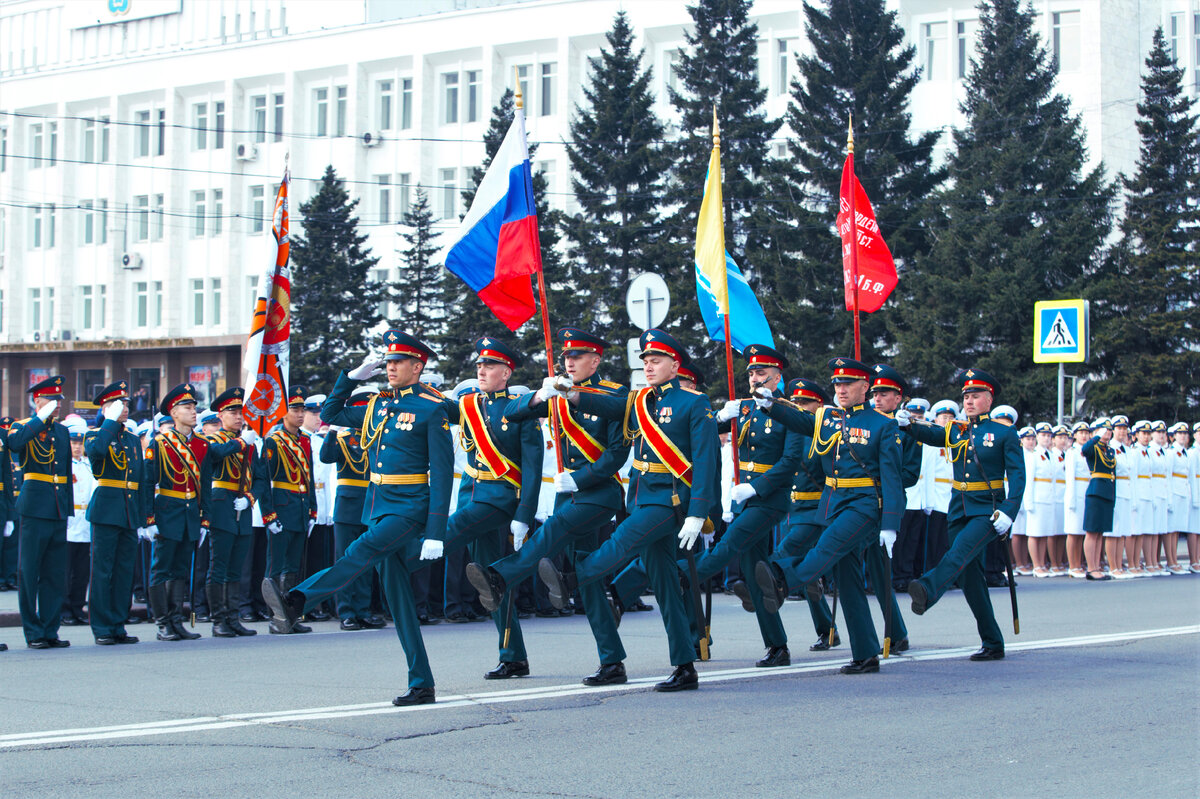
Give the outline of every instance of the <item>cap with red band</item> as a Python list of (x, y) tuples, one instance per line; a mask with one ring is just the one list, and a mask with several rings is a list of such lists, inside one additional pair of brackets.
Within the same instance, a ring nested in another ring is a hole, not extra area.
[(58, 397), (62, 396), (62, 388), (64, 381), (63, 377), (59, 376), (52, 376), (33, 385), (26, 391), (35, 399), (43, 397)]
[(678, 361), (682, 364), (686, 363), (689, 359), (686, 349), (673, 337), (665, 331), (658, 329), (651, 329), (644, 332), (640, 338), (641, 353), (639, 357), (644, 358), (653, 355), (666, 355)]
[(233, 387), (221, 393), (212, 403), (211, 410), (219, 413), (223, 411), (232, 410), (239, 410), (243, 407), (244, 397), (244, 388), (240, 387)]
[(787, 368), (788, 362), (782, 355), (770, 346), (759, 344), (751, 344), (744, 349), (742, 355), (748, 362), (748, 369), (767, 367), (773, 367), (781, 370)]
[(112, 401), (129, 399), (128, 383), (122, 380), (110, 384), (104, 387), (93, 397), (92, 404), (100, 406)]
[(837, 383), (852, 382), (856, 380), (868, 380), (871, 374), (870, 368), (862, 362), (851, 358), (839, 357), (828, 360), (828, 367), (831, 371), (831, 381)]
[(987, 391), (993, 394), (998, 393), (999, 384), (991, 375), (984, 371), (976, 368), (971, 368), (959, 373), (957, 380), (961, 382), (963, 392), (982, 391)]
[(522, 360), (515, 350), (494, 338), (486, 336), (479, 339), (475, 344), (476, 362), (489, 361), (502, 364), (514, 370), (520, 365)]
[(392, 329), (385, 332), (382, 336), (386, 351), (385, 360), (397, 360), (408, 358), (419, 360), (423, 363), (427, 363), (429, 359), (437, 357), (435, 353), (418, 339), (404, 331), (396, 329)]
[(559, 329), (558, 334), (562, 340), (562, 353), (584, 352), (602, 355), (604, 351), (609, 345), (606, 341), (577, 327), (564, 327)]
[(825, 404), (831, 404), (829, 396), (817, 381), (806, 378), (795, 378), (787, 383), (787, 396), (793, 399), (804, 401), (815, 400)]

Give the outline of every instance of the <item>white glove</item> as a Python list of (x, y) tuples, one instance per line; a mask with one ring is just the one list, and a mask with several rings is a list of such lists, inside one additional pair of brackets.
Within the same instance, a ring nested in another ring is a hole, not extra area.
[(707, 534), (702, 534), (701, 539), (703, 542), (705, 549), (709, 549), (713, 546), (715, 539), (715, 533), (709, 533)]
[(316, 524), (316, 519), (309, 519), (307, 526), (306, 537), (311, 537), (311, 534)]
[(764, 410), (768, 409), (773, 405), (774, 399), (773, 393), (768, 389), (764, 387), (760, 387), (753, 392), (754, 400), (757, 407)]
[(146, 527), (138, 527), (136, 531), (138, 539), (149, 540), (146, 531)]
[(267, 525), (266, 528), (269, 534), (276, 535), (283, 531), (282, 523), (276, 520)]
[(257, 434), (249, 427), (244, 427), (239, 437), (249, 445), (253, 446), (257, 439)]
[(910, 426), (912, 419), (912, 414), (907, 410), (902, 408), (895, 411), (895, 420), (899, 428), (904, 428)]
[(5, 524), (3, 531), (3, 538), (11, 537), (14, 531), (15, 527), (14, 522), (10, 521)]
[(117, 421), (124, 409), (124, 403), (120, 400), (114, 400), (103, 405), (102, 412), (103, 416), (106, 421)]
[(514, 550), (520, 550), (527, 536), (529, 529), (529, 525), (515, 520), (510, 523), (510, 531), (513, 537)]
[(236, 497), (233, 502), (233, 509), (238, 512), (246, 510), (249, 506), (249, 500), (243, 496)]
[(704, 520), (700, 517), (687, 516), (678, 535), (680, 546), (686, 549), (691, 549), (700, 535)]
[(734, 518), (733, 512), (726, 512), (722, 514), (722, 520), (727, 524), (731, 523)]
[(741, 482), (732, 486), (730, 496), (733, 503), (742, 503), (757, 495), (756, 491), (749, 483)]
[(725, 423), (737, 418), (741, 410), (741, 400), (732, 400), (725, 403), (716, 415), (716, 420), (720, 423)]
[(880, 531), (879, 542), (886, 550), (889, 558), (892, 556), (893, 547), (897, 539), (897, 530), (885, 529)]
[(197, 547), (202, 547), (207, 537), (208, 529), (203, 527), (202, 526), (201, 531), (200, 538), (198, 542)]
[(383, 361), (373, 354), (368, 354), (360, 365), (347, 373), (348, 377), (357, 381), (363, 381), (368, 380), (383, 373)]
[(1013, 524), (1013, 520), (1002, 511), (997, 510), (992, 514), (991, 521), (996, 533), (1002, 536), (1007, 533)]
[(36, 414), (41, 421), (45, 421), (54, 414), (57, 409), (59, 404), (57, 400), (51, 400), (37, 410)]
[(573, 493), (579, 490), (578, 486), (569, 472), (559, 472), (554, 479), (554, 485), (556, 493)]
[(419, 559), (422, 560), (435, 560), (443, 556), (443, 542), (437, 540), (423, 539)]
[(157, 525), (148, 525), (147, 527), (143, 528), (146, 540), (153, 542), (158, 536), (158, 530)]

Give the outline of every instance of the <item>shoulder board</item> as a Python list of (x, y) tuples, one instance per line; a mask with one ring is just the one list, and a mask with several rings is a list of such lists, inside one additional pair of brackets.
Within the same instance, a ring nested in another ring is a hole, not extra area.
[(598, 382), (602, 386), (608, 388), (618, 389), (623, 387), (623, 385), (619, 383), (612, 381), (606, 380), (602, 380)]
[(10, 429), (14, 428), (19, 425), (24, 425), (30, 422), (33, 417), (29, 417), (15, 421), (11, 424)]
[(419, 383), (422, 390), (431, 394), (437, 398), (443, 398), (444, 394), (437, 389), (424, 383)]
[(682, 386), (679, 386), (680, 389), (686, 392), (696, 395), (703, 395), (703, 392), (693, 389)]
[(431, 396), (427, 394), (423, 393), (416, 395), (423, 399), (439, 404), (443, 403), (446, 399), (440, 395), (436, 396)]

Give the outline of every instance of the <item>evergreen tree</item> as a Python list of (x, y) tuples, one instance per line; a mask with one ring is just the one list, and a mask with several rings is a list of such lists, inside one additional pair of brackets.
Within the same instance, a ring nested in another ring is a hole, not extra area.
[(754, 208), (764, 193), (763, 175), (769, 170), (769, 145), (783, 122), (767, 119), (764, 108), (767, 92), (758, 79), (758, 27), (748, 19), (752, 0), (700, 0), (688, 9), (695, 24), (695, 33), (684, 33), (688, 48), (681, 52), (676, 74), (682, 90), (667, 89), (670, 100), (679, 113), (681, 134), (668, 148), (674, 164), (667, 196), (674, 212), (667, 225), (671, 245), (657, 265), (672, 292), (671, 328), (713, 378), (713, 383), (724, 384), (715, 377), (724, 373), (724, 359), (716, 357), (722, 345), (708, 340), (696, 299), (694, 253), (696, 227), (712, 145), (713, 105), (720, 125), (726, 250), (732, 254), (753, 286), (759, 284), (758, 258), (764, 255), (763, 244), (750, 222)]
[(1091, 346), (1098, 379), (1089, 386), (1087, 403), (1099, 412), (1128, 414), (1132, 419), (1191, 419), (1200, 400), (1200, 229), (1200, 136), (1193, 101), (1183, 90), (1184, 71), (1175, 64), (1160, 27), (1156, 29), (1143, 80), (1137, 127), (1142, 143), (1135, 175), (1121, 179), (1127, 201), (1121, 227), (1122, 238), (1105, 265), (1104, 273), (1089, 290), (1095, 332)]
[(925, 380), (919, 387), (925, 394), (945, 396), (958, 389), (952, 379), (960, 368), (979, 367), (995, 375), (1003, 384), (999, 400), (1018, 408), (1026, 417), (1048, 416), (1055, 407), (1055, 369), (1032, 364), (1032, 315), (1034, 301), (1077, 296), (1110, 230), (1114, 189), (1100, 166), (1086, 172), (1083, 128), (1064, 97), (1054, 91), (1055, 67), (1033, 29), (1033, 15), (1020, 0), (989, 0), (980, 6), (980, 38), (968, 77), (964, 103), (965, 127), (954, 132), (948, 187), (933, 195), (927, 218), (932, 244), (928, 254), (917, 254), (915, 268), (906, 273), (906, 299), (890, 313), (901, 349), (895, 363), (902, 373)]
[(353, 214), (359, 201), (351, 198), (331, 165), (326, 168), (319, 191), (300, 207), (302, 236), (293, 231), (290, 253), (292, 269), (290, 350), (290, 378), (293, 385), (303, 385), (311, 393), (330, 391), (341, 368), (358, 358), (377, 343), (372, 338), (383, 320), (380, 308), (392, 299), (391, 289), (384, 283), (369, 279), (370, 271), (378, 261), (364, 245), (368, 237), (357, 232), (358, 218)]
[(585, 103), (577, 106), (567, 150), (573, 173), (572, 188), (581, 211), (565, 220), (564, 231), (571, 244), (569, 254), (577, 265), (577, 287), (586, 307), (575, 322), (618, 345), (639, 333), (629, 320), (623, 303), (630, 279), (642, 271), (653, 270), (659, 265), (661, 230), (660, 224), (667, 160), (661, 145), (665, 129), (654, 113), (650, 69), (641, 67), (642, 52), (633, 50), (633, 33), (624, 10), (617, 13), (599, 57), (590, 59), (590, 83), (583, 88)]
[(399, 234), (407, 246), (400, 253), (405, 266), (399, 270), (399, 277), (394, 286), (395, 294), (403, 312), (404, 326), (414, 335), (423, 340), (444, 330), (447, 324), (446, 293), (447, 276), (452, 277), (442, 265), (434, 260), (440, 249), (435, 240), (442, 235), (433, 229), (433, 213), (429, 205), (427, 193), (418, 188), (414, 204), (402, 219), (403, 231)]
[(862, 315), (861, 356), (871, 362), (885, 357), (885, 323), (890, 309), (903, 300), (905, 270), (915, 254), (928, 248), (924, 227), (919, 224), (924, 202), (944, 178), (944, 170), (932, 167), (932, 151), (940, 136), (940, 130), (913, 136), (909, 101), (920, 74), (912, 67), (916, 48), (905, 44), (904, 30), (882, 0), (829, 0), (822, 9), (806, 2), (803, 6), (810, 52), (797, 58), (798, 77), (792, 82), (787, 121), (793, 134), (788, 143), (792, 163), (780, 163), (768, 177), (771, 201), (760, 204), (756, 221), (768, 238), (772, 257), (766, 258), (772, 291), (760, 296), (779, 345), (797, 367), (818, 374), (829, 356), (853, 354), (852, 315), (845, 310), (840, 241), (834, 228), (850, 115), (855, 129), (855, 173), (873, 203), (880, 229), (902, 277), (896, 291), (880, 311)]

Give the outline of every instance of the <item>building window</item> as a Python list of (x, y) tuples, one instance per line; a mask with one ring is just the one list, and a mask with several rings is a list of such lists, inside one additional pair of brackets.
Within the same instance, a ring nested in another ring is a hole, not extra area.
[(163, 325), (163, 311), (164, 307), (163, 292), (163, 283), (156, 280), (153, 284), (154, 325), (160, 327)]
[(401, 82), (400, 119), (400, 128), (406, 130), (411, 129), (413, 124), (413, 78), (403, 78)]
[(537, 172), (543, 176), (546, 181), (547, 191), (552, 193), (554, 191), (555, 173), (555, 162), (552, 160), (537, 161)]
[(103, 163), (107, 163), (110, 159), (110, 150), (111, 128), (109, 117), (101, 117), (101, 149), (99, 160)]
[[(1200, 93), (1200, 13), (1196, 13), (1193, 17), (1194, 50), (1193, 61), (1195, 68), (1195, 75), (1194, 86), (1197, 93)], [(3, 171), (3, 152), (0, 150), (0, 171)]]
[(448, 220), (456, 218), (457, 214), (457, 204), (458, 188), (456, 184), (456, 170), (452, 168), (438, 170), (442, 189), (441, 218)]
[(194, 149), (199, 150), (203, 150), (207, 148), (208, 125), (208, 103), (198, 103), (193, 105), (193, 115)]
[(46, 306), (45, 323), (48, 328), (53, 328), (56, 322), (55, 305), (55, 288), (46, 288)]
[(98, 312), (97, 316), (98, 324), (98, 329), (104, 330), (107, 326), (107, 286), (102, 284), (97, 286), (98, 292)]
[(43, 209), (41, 205), (35, 205), (32, 209), (32, 228), (31, 235), (32, 247), (36, 249), (42, 247), (43, 233)]
[(377, 204), (378, 206), (378, 221), (382, 224), (388, 224), (391, 220), (391, 179), (390, 175), (376, 175), (375, 180), (378, 190)]
[(924, 80), (929, 81), (944, 79), (944, 65), (945, 57), (943, 52), (945, 45), (947, 22), (922, 24), (923, 40), (925, 50), (924, 67)]
[(348, 107), (348, 87), (339, 85), (336, 89), (335, 135), (340, 138), (346, 136), (347, 117)]
[(213, 133), (214, 142), (213, 148), (219, 150), (224, 148), (225, 138), (225, 103), (222, 101), (215, 101), (214, 106)]
[(29, 331), (33, 332), (40, 331), (42, 320), (42, 311), (41, 288), (30, 288), (29, 293), (30, 321)]
[(1184, 24), (1184, 15), (1180, 13), (1169, 14), (1167, 30), (1167, 37), (1171, 58), (1178, 64), (1181, 55), (1180, 42), (1181, 38), (1185, 35)]
[(201, 237), (205, 235), (206, 217), (206, 191), (192, 191), (193, 221), (193, 226), (192, 233), (193, 237)]
[(957, 21), (956, 26), (956, 42), (957, 46), (956, 59), (956, 77), (961, 80), (967, 78), (972, 52), (971, 40), (973, 37), (973, 30), (969, 30), (967, 21)]
[(550, 116), (556, 113), (556, 93), (557, 77), (556, 62), (541, 63), (540, 68), (541, 81), (540, 90), (540, 116)]
[(153, 240), (158, 241), (162, 240), (164, 235), (165, 217), (164, 196), (162, 193), (154, 195), (153, 224)]
[(280, 93), (273, 94), (273, 139), (276, 143), (282, 141), (284, 133), (284, 94)]
[(664, 52), (664, 65), (663, 69), (665, 86), (670, 90), (676, 90), (678, 77), (677, 70), (680, 60), (680, 49), (671, 49)]
[(322, 137), (328, 136), (328, 88), (319, 88), (314, 90), (315, 132), (315, 136)]
[(81, 311), (80, 315), (82, 328), (90, 331), (93, 327), (93, 286), (80, 286), (80, 299)]
[(410, 212), (411, 208), (411, 188), (410, 186), (412, 178), (411, 173), (402, 173), (399, 175), (398, 196), (398, 217), (402, 222)]
[(135, 211), (134, 228), (134, 242), (144, 242), (149, 240), (150, 236), (150, 199), (148, 195), (140, 195), (134, 197), (134, 207)]
[(93, 163), (96, 161), (97, 137), (97, 121), (94, 119), (84, 119), (82, 122), (82, 147), (81, 160), (86, 163)]
[(465, 122), (470, 123), (477, 122), (479, 118), (480, 102), (481, 72), (478, 70), (471, 70), (466, 72), (466, 99)]
[(8, 133), (8, 128), (4, 127), (0, 127), (0, 173), (5, 172), (7, 167)]
[(46, 221), (45, 242), (46, 248), (53, 248), (56, 243), (56, 204), (44, 204)]
[(44, 127), (41, 123), (30, 124), (30, 154), (32, 157), (30, 164), (31, 169), (42, 167)]
[(443, 96), (443, 124), (454, 124), (458, 122), (459, 106), (459, 74), (455, 72), (442, 74)]
[(377, 84), (377, 125), (380, 130), (392, 130), (393, 120), (394, 80), (379, 80)]
[(135, 323), (137, 327), (144, 328), (148, 326), (149, 299), (147, 282), (136, 282), (134, 285), (134, 301)]
[(781, 38), (777, 40), (777, 94), (786, 94), (789, 90), (790, 42), (788, 39)]
[(79, 204), (80, 208), (83, 212), (83, 244), (91, 244), (95, 243), (95, 217), (94, 202), (91, 200), (81, 200)]
[(161, 156), (165, 154), (166, 127), (165, 120), (165, 110), (160, 109), (157, 113), (157, 155)]
[(211, 211), (212, 223), (210, 227), (211, 235), (218, 236), (223, 232), (223, 225), (222, 221), (223, 213), (223, 189), (213, 189), (211, 193)]
[(532, 99), (529, 92), (530, 88), (530, 84), (529, 80), (531, 71), (531, 67), (527, 65), (516, 66), (517, 84), (515, 90), (521, 95), (525, 108), (530, 108)]
[(251, 233), (261, 233), (264, 229), (265, 199), (265, 186), (251, 186), (250, 189)]
[(49, 165), (54, 166), (57, 162), (57, 153), (58, 127), (57, 122), (50, 122), (48, 125), (48, 133)]
[(1059, 72), (1076, 72), (1080, 69), (1081, 55), (1080, 28), (1080, 12), (1075, 10), (1070, 12), (1052, 12), (1052, 55)]
[(205, 300), (204, 279), (193, 279), (191, 282), (192, 304), (192, 326), (200, 326), (204, 324), (204, 306)]
[(151, 134), (150, 121), (150, 111), (135, 111), (135, 122), (137, 126), (135, 145), (135, 155), (138, 157), (148, 157), (150, 154)]
[(4, 313), (3, 294), (3, 290), (0, 290), (0, 331), (4, 331)]
[(267, 99), (265, 95), (251, 97), (253, 135), (255, 143), (264, 143), (266, 140), (267, 122)]
[[(385, 268), (381, 268), (371, 270), (371, 278), (373, 282), (382, 285), (387, 285), (389, 282), (389, 269)], [(388, 319), (391, 314), (388, 301), (382, 301), (378, 307), (378, 313), (384, 319)]]
[(107, 199), (100, 199), (96, 201), (97, 229), (97, 244), (107, 244), (108, 218), (108, 203)]
[(214, 278), (210, 280), (211, 292), (211, 324), (216, 325), (221, 325), (222, 307), (222, 301), (221, 278)]

